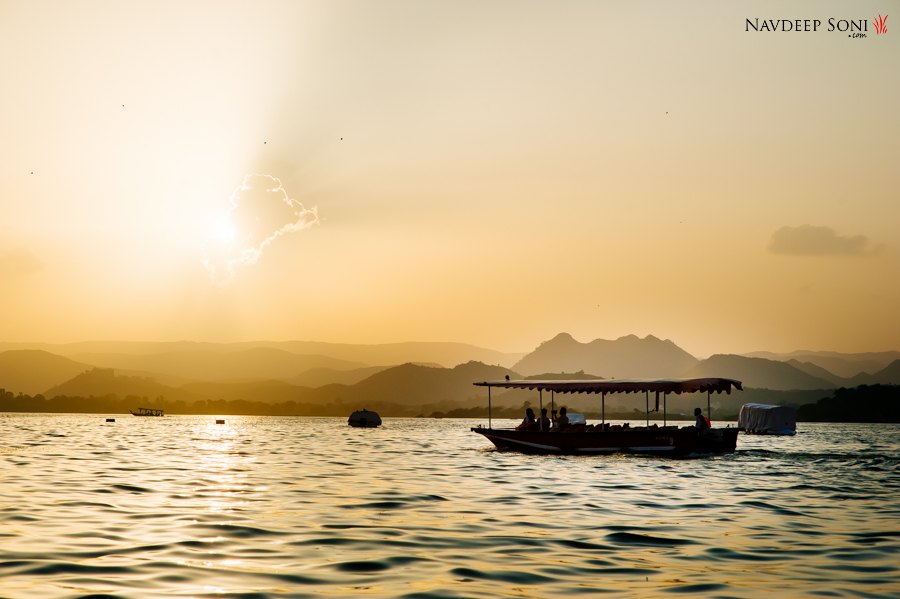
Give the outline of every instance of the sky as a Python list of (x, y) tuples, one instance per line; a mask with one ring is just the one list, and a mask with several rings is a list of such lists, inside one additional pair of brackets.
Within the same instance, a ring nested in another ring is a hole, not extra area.
[[(311, 340), (347, 343), (454, 340), (506, 351), (527, 351), (563, 331), (584, 342), (632, 334), (670, 339), (699, 358), (718, 353), (807, 349), (851, 352), (900, 350), (900, 2), (484, 1), (82, 1), (0, 0), (0, 341), (61, 343), (87, 340), (196, 341)], [(880, 14), (888, 31), (875, 32)]]

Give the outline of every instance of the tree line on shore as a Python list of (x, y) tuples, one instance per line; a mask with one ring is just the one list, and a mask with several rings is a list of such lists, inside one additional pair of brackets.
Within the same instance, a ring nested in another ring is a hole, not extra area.
[(804, 404), (797, 409), (797, 421), (823, 422), (900, 423), (900, 385), (875, 385), (862, 385), (851, 388), (840, 388), (834, 391), (832, 396), (820, 399), (814, 404)]
[[(375, 402), (362, 406), (339, 399), (319, 404), (290, 401), (274, 403), (236, 399), (210, 399), (188, 402), (181, 400), (167, 400), (164, 396), (151, 397), (131, 395), (120, 397), (114, 394), (87, 397), (60, 395), (49, 398), (39, 395), (16, 394), (0, 389), (0, 412), (69, 413), (124, 414), (139, 407), (164, 410), (166, 414), (212, 415), (328, 416), (333, 417), (347, 416), (352, 412), (363, 407), (379, 412), (382, 416), (395, 417), (477, 418), (488, 417), (487, 405), (436, 406), (409, 406), (387, 402)], [(862, 385), (857, 387), (835, 389), (830, 396), (821, 398), (817, 402), (800, 406), (797, 411), (797, 421), (868, 422), (900, 422), (900, 385)], [(521, 407), (496, 406), (490, 411), (493, 418), (521, 418), (526, 407), (537, 407), (526, 401)], [(604, 415), (610, 420), (643, 420), (646, 416), (643, 410), (635, 409), (629, 412), (608, 412)], [(602, 414), (588, 410), (585, 414), (588, 419), (599, 419)], [(650, 412), (650, 420), (660, 420), (664, 416), (659, 412)], [(719, 420), (737, 420), (737, 414), (722, 416)], [(667, 416), (671, 421), (679, 419), (680, 414), (671, 413)]]

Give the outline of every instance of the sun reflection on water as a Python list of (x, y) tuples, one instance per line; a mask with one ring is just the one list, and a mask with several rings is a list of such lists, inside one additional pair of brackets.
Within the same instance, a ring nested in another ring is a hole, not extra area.
[(203, 474), (201, 496), (207, 501), (208, 511), (216, 513), (228, 513), (238, 511), (248, 502), (242, 496), (253, 490), (248, 473), (256, 458), (242, 448), (250, 442), (245, 420), (233, 416), (223, 420), (223, 424), (215, 423), (216, 418), (195, 426), (192, 436), (196, 444), (196, 456), (200, 470)]

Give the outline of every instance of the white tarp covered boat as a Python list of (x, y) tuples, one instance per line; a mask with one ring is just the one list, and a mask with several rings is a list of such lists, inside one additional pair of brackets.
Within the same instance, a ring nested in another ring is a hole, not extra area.
[(739, 428), (743, 428), (745, 432), (753, 434), (792, 435), (796, 434), (796, 418), (794, 409), (787, 406), (753, 403), (743, 404), (739, 414)]

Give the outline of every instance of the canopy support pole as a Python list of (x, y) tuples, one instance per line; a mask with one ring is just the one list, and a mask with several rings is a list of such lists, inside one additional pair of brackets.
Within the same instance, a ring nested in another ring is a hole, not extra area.
[(707, 415), (711, 422), (711, 415), (710, 392), (711, 391), (707, 390)]
[(539, 389), (539, 401), (540, 415), (541, 415), (539, 419), (539, 428), (541, 432), (544, 432), (543, 427), (543, 420), (542, 415), (543, 417), (542, 396), (542, 391), (543, 390)]
[(664, 392), (663, 397), (663, 401), (664, 421), (664, 427), (667, 426), (667, 392)]
[(601, 393), (601, 413), (602, 423), (604, 426), (604, 431), (605, 429), (605, 392)]
[(649, 427), (649, 391), (645, 391), (645, 407), (646, 425), (648, 429)]
[(491, 402), (491, 388), (492, 387), (488, 386), (488, 396), (489, 418), (489, 424), (488, 429), (492, 429), (491, 418), (492, 411)]

